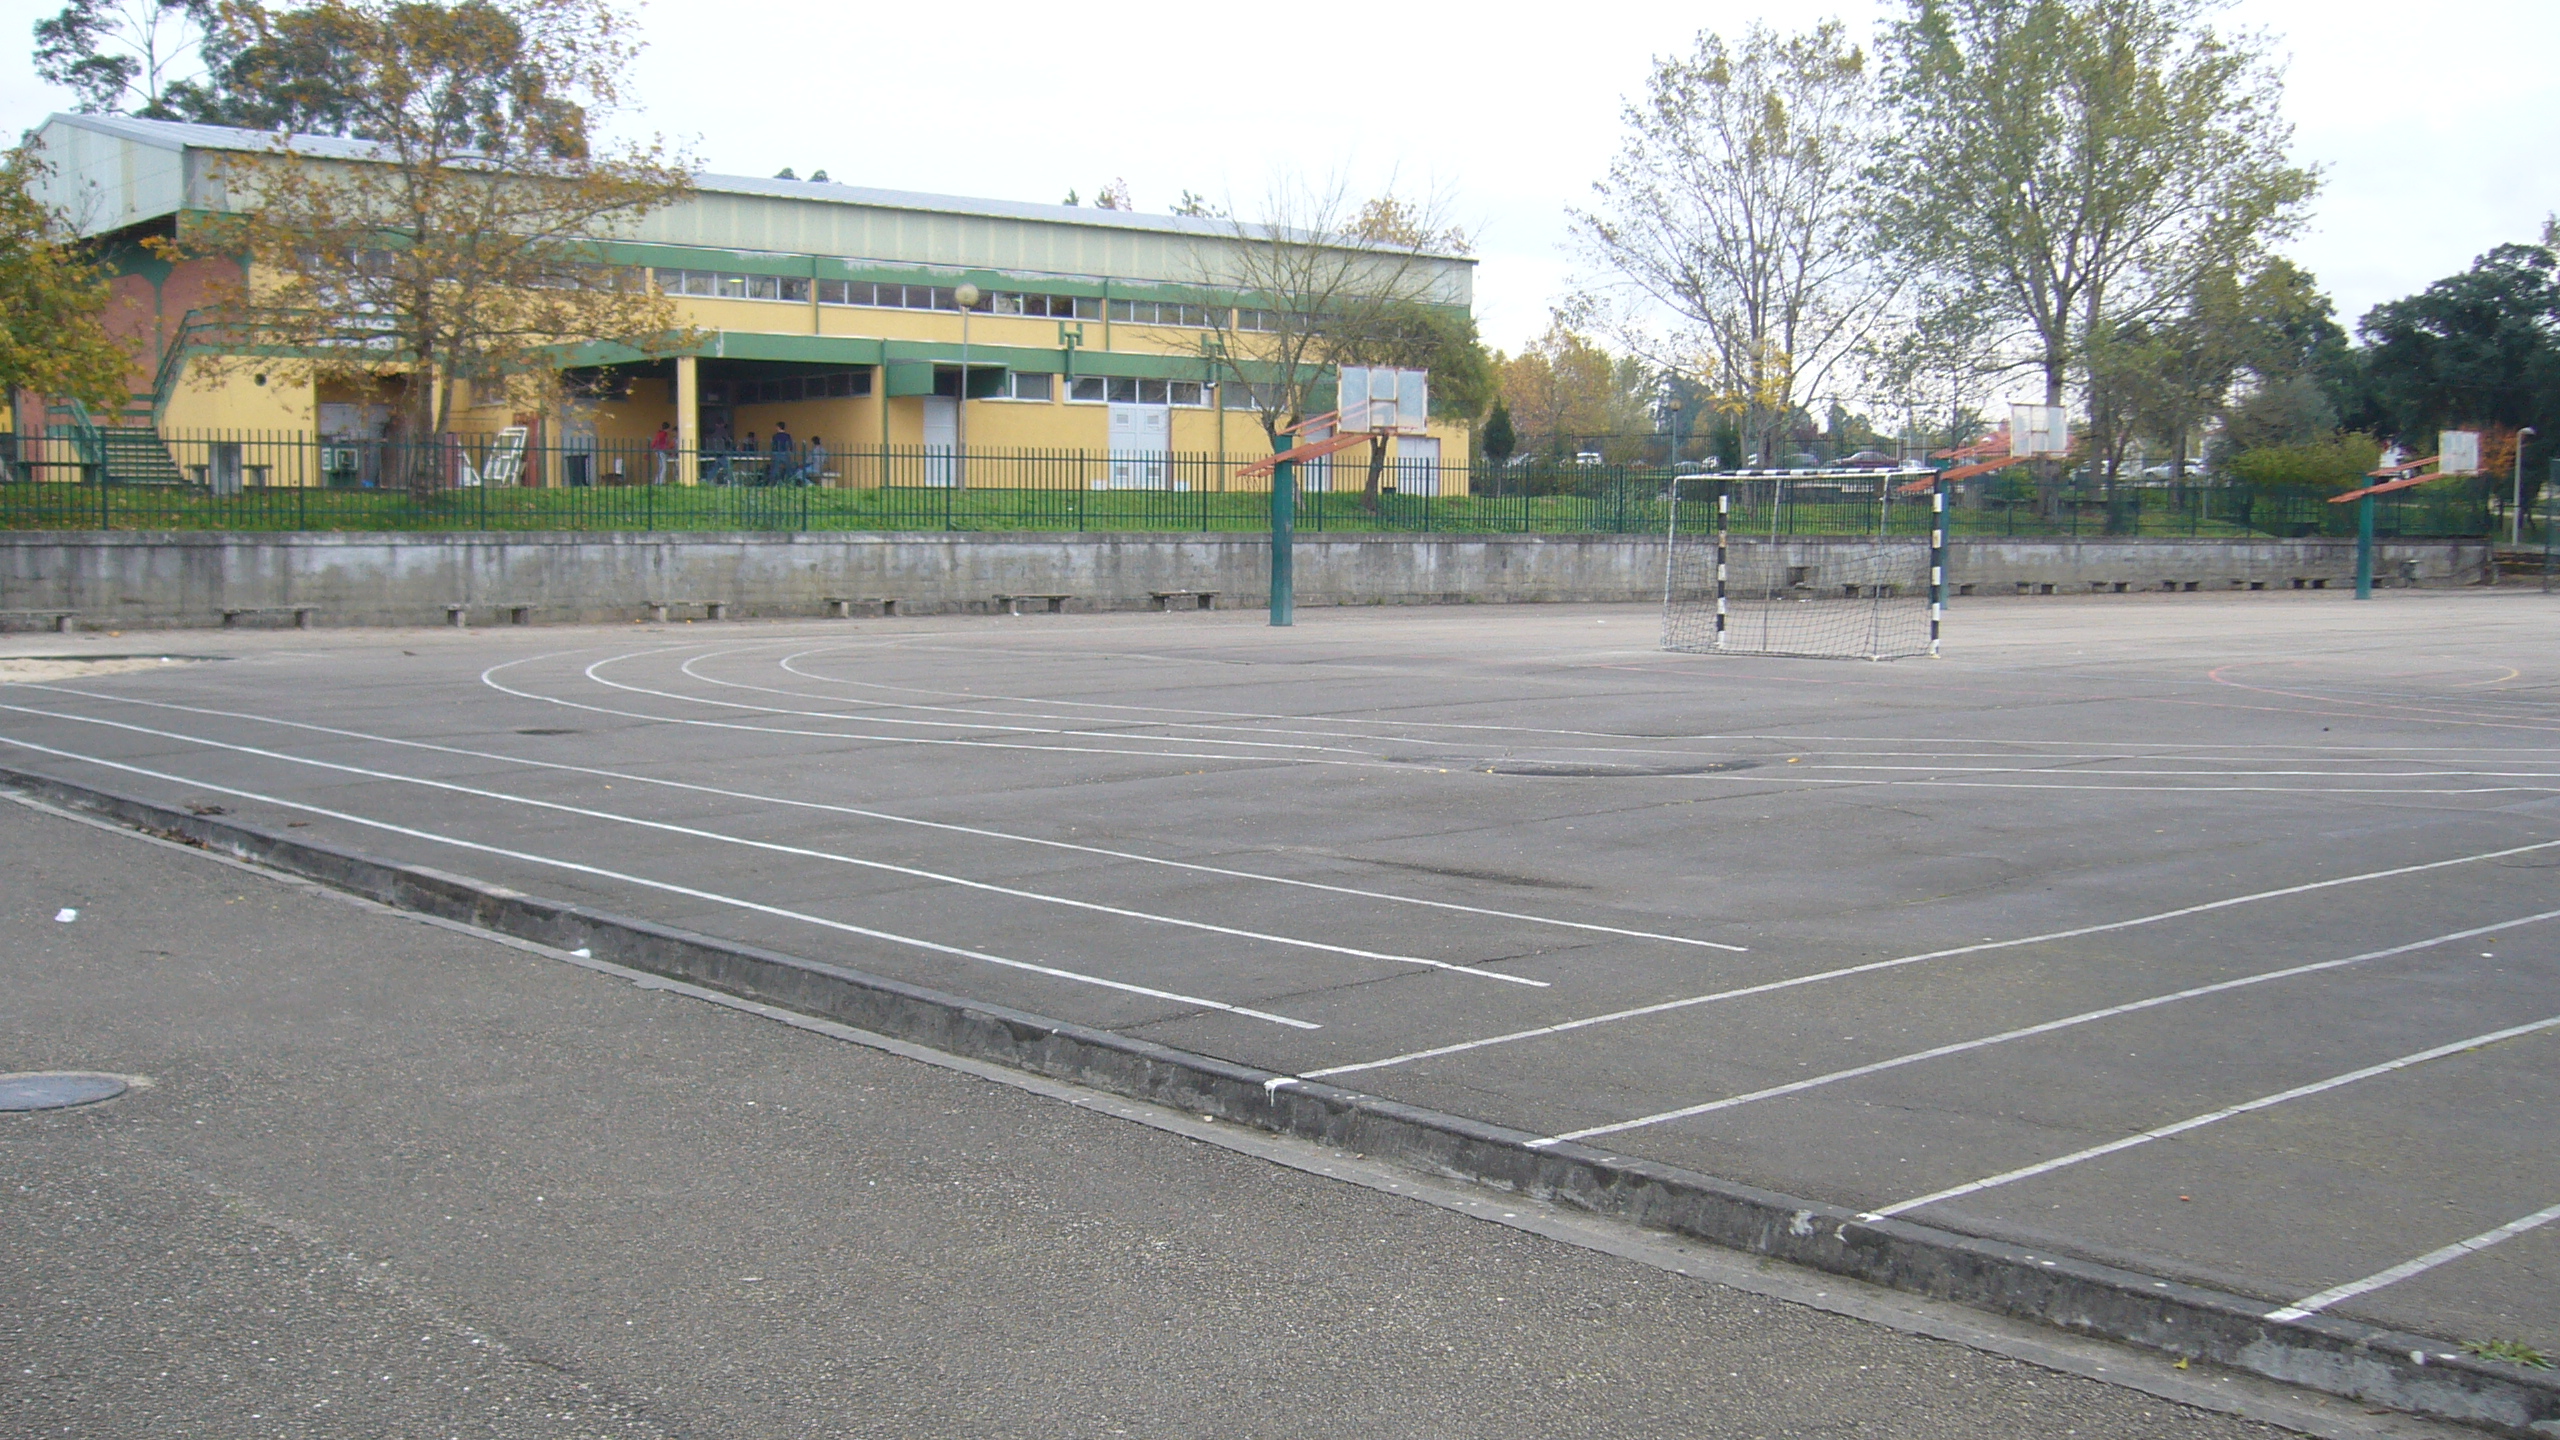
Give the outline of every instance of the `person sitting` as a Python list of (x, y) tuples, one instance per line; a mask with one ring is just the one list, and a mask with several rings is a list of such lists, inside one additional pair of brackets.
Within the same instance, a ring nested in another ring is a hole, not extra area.
[(825, 484), (826, 467), (830, 457), (823, 443), (822, 437), (813, 433), (809, 441), (800, 473), (802, 485), (816, 486)]

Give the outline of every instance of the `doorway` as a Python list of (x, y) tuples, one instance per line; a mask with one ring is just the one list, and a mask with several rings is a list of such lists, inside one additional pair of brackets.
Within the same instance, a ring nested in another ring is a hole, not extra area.
[(1169, 489), (1170, 406), (1127, 403), (1109, 404), (1109, 464), (1107, 489)]
[(922, 431), (925, 454), (923, 483), (929, 486), (948, 487), (954, 483), (957, 469), (956, 454), (958, 441), (959, 401), (956, 397), (922, 396)]

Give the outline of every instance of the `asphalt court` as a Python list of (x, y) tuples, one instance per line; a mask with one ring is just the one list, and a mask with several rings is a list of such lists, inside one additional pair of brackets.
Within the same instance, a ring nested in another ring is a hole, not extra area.
[(2541, 596), (2393, 592), (2363, 606), (2331, 595), (1997, 600), (1958, 609), (1947, 659), (1876, 664), (1664, 655), (1641, 607), (1316, 610), (1277, 633), (1251, 615), (1045, 616), (449, 632), (22, 638), (13, 655), (223, 655), (217, 663), (20, 666), (0, 695), (4, 762), (674, 924), (1792, 1194), (2039, 1246), (2442, 1337), (2560, 1345), (2560, 1149), (2547, 1119), (2560, 1100), (2560, 604)]

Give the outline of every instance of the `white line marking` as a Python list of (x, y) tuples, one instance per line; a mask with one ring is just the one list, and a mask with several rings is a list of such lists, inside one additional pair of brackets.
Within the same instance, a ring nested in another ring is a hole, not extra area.
[(1563, 1133), (1531, 1142), (1532, 1149), (1584, 1140), (1739, 1107), (1762, 1100), (1795, 1094), (1935, 1059), (2064, 1030), (2181, 1001), (2424, 950), (2522, 926), (2560, 919), (2558, 909), (2351, 956), (2272, 970), (2076, 1014), (1975, 1039), (1947, 1044), (1754, 1091), (1623, 1121)]
[(2268, 1313), (2265, 1319), (2282, 1322), (2300, 1319), (2352, 1298), (2385, 1287), (2511, 1239), (2560, 1218), (2560, 1205), (2556, 1205), (2394, 1266), (2367, 1277), (2320, 1292)]
[[(1173, 738), (1138, 733), (1134, 726), (1102, 730), (1064, 728), (1026, 724), (995, 724), (949, 719), (928, 719), (835, 711), (809, 711), (767, 706), (749, 706), (772, 713), (818, 716), (867, 724), (1133, 740), (1155, 743), (1206, 743), (1244, 748), (1325, 751), (1366, 756), (1369, 752), (1344, 747), (1313, 745), (1284, 740), (1248, 740), (1202, 737)], [(1019, 720), (1070, 720), (1075, 717), (1004, 716), (1000, 713), (819, 695), (717, 678), (694, 669), (700, 661), (722, 659), (745, 652), (719, 649), (696, 655), (678, 665), (681, 675), (708, 685), (838, 705), (976, 715)], [(652, 694), (670, 694), (674, 692), (643, 691)]]
[(477, 842), (256, 792), (47, 746), (0, 735), (0, 744), (342, 821), (429, 842), (616, 881), (905, 946), (1151, 998), (1207, 1008), (1300, 1029), (1321, 1029), (1319, 1024), (1210, 999), (1161, 990), (861, 926), (726, 895), (575, 862)]
[[(1843, 787), (1977, 788), (2004, 790), (2112, 791), (2116, 792), (2433, 795), (2460, 796), (2511, 793), (2544, 793), (2544, 787), (2498, 786), (2422, 789), (2407, 787), (2321, 787), (2249, 785), (2150, 785), (2094, 783), (2016, 783), (1903, 779), (1828, 779), (1795, 772), (1755, 769), (1659, 777), (1708, 782)], [(857, 733), (789, 730), (766, 726), (738, 725), (730, 728), (776, 734), (805, 734), (883, 744), (955, 746), (1072, 754), (1113, 754), (1157, 758), (1218, 760), (1236, 764), (1323, 765), (1408, 771), (1418, 768), (1407, 762), (1274, 755), (1244, 756), (1188, 752)], [(662, 650), (611, 656), (585, 668), (585, 677), (593, 683), (621, 691), (682, 703), (779, 716), (785, 715), (866, 723), (864, 716), (717, 700), (615, 681), (597, 673), (605, 666)], [(575, 708), (586, 708), (575, 702), (494, 686), (503, 692)], [(716, 724), (646, 714), (638, 717), (673, 723)]]
[(2456, 1054), (2560, 1027), (2560, 1015), (2443, 1045), (2202, 1114), (2110, 1142), (1887, 1206), (1860, 1216), (1866, 1220), (1888, 1218), (1920, 1208), (2032, 1178), (2230, 1119)]
[[(1684, 936), (1636, 930), (1247, 871), (843, 805), (734, 790), (597, 767), (564, 764), (240, 712), (146, 700), (61, 686), (24, 687), (138, 706), (256, 722), (348, 738), (543, 769), (556, 770), (716, 796), (819, 811), (1242, 880), (1602, 934), (1746, 954), (1748, 947)], [(503, 693), (598, 713), (665, 723), (752, 729), (702, 721), (676, 720), (540, 697), (494, 685)]]
[[(1154, 759), (1194, 759), (1245, 765), (1323, 765), (1362, 768), (1407, 768), (1375, 760), (1331, 759), (1307, 756), (1244, 755), (1120, 748), (1107, 746), (1045, 745), (1020, 742), (838, 732), (798, 732), (874, 744), (1002, 749), (1052, 753), (1120, 755)], [(855, 724), (878, 723), (869, 717), (839, 712), (802, 710), (721, 700), (618, 682), (598, 673), (604, 666), (650, 652), (633, 652), (598, 661), (584, 669), (585, 678), (601, 687), (693, 705), (772, 715), (835, 720)], [(768, 733), (795, 733), (741, 725), (740, 729), (766, 729)], [(1060, 731), (1063, 736), (1077, 733)]]
[(767, 841), (443, 781), (339, 763), (104, 719), (2, 704), (0, 710), (110, 728), (388, 782), (404, 784), (766, 851), (909, 876), (976, 890), (1163, 925), (1360, 958), (1427, 967), (1542, 988), (1546, 982), (1428, 958), (1373, 951), (1112, 906), (843, 854)]
[(1914, 954), (1627, 1009), (1373, 1060), (1306, 1072), (1295, 1078), (1311, 1080), (1376, 1069), (1703, 1005), (1733, 1000), (1940, 959), (2112, 932), (2263, 901), (2560, 847), (2560, 839), (2318, 881), (2222, 899), (2119, 921)]

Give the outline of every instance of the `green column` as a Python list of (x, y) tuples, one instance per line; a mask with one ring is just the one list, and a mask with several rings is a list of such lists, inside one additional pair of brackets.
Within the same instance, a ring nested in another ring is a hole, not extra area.
[(1291, 626), (1294, 622), (1294, 585), (1293, 562), (1295, 518), (1295, 463), (1283, 461), (1276, 466), (1271, 481), (1271, 534), (1269, 622), (1272, 626)]
[[(2357, 502), (2358, 520), (2356, 595), (2357, 600), (2370, 600), (2372, 592), (2374, 527), (2374, 500), (2369, 493), (2359, 497)], [(2368, 492), (2374, 485), (2374, 478), (2369, 474), (2363, 483)]]

